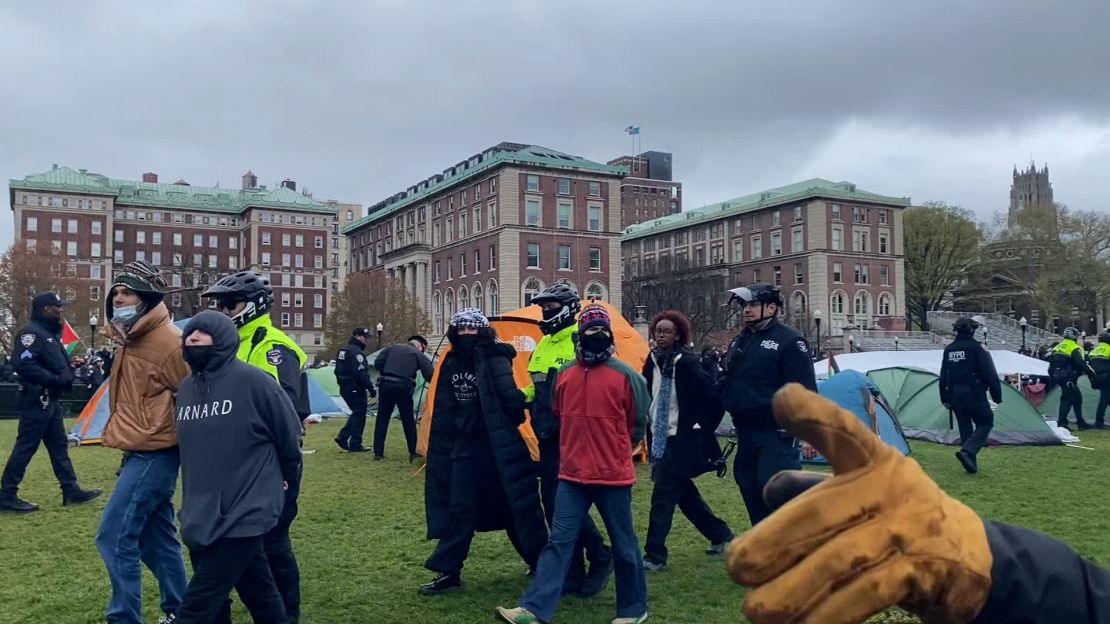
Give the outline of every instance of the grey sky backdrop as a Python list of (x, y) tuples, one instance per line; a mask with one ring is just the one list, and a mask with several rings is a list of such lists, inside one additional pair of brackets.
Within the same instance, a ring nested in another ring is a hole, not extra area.
[[(944, 200), (975, 209), (984, 219), (1007, 206), (1012, 165), (1048, 161), (1057, 200), (1082, 209), (1110, 210), (1105, 183), (1110, 164), (1110, 2), (1103, 0), (1055, 2), (1019, 0), (676, 2), (671, 0), (339, 1), (216, 0), (179, 3), (38, 0), (0, 3), (0, 181), (46, 170), (54, 163), (134, 180), (149, 169), (170, 183), (180, 177), (195, 185), (235, 186), (249, 167), (268, 185), (290, 176), (318, 198), (372, 203), (502, 140), (537, 144), (602, 161), (630, 151), (626, 125), (641, 126), (643, 148), (672, 151), (688, 208), (812, 177), (855, 181), (862, 189), (924, 201)], [(0, 215), (0, 245), (12, 241), (11, 210)]]

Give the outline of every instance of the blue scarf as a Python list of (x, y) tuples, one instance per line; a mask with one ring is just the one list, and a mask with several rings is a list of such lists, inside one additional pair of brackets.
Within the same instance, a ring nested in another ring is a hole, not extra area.
[(671, 399), (674, 388), (674, 369), (673, 360), (676, 355), (674, 351), (666, 352), (656, 351), (657, 367), (661, 380), (660, 387), (656, 400), (656, 408), (653, 421), (652, 431), (651, 458), (653, 462), (661, 460), (665, 452), (669, 429)]

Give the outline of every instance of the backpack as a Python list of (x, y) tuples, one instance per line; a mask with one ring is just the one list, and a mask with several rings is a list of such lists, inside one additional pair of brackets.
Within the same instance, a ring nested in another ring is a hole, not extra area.
[(1072, 368), (1070, 358), (1061, 354), (1056, 354), (1052, 356), (1049, 365), (1049, 376), (1051, 380), (1057, 384), (1063, 384), (1071, 380), (1072, 372)]

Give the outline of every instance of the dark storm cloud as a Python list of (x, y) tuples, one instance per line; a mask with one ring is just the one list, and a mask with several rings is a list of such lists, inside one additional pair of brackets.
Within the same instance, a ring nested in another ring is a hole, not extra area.
[[(1057, 197), (1078, 205), (1098, 199), (1096, 178), (1068, 176), (1067, 171), (1105, 171), (1110, 155), (1106, 141), (1076, 150), (1077, 141), (1110, 127), (1110, 46), (1102, 31), (1110, 21), (1110, 3), (1100, 0), (1059, 3), (1018, 1), (844, 2), (518, 2), (214, 2), (166, 8), (143, 2), (5, 3), (0, 10), (0, 49), (5, 78), (0, 108), (0, 177), (21, 177), (59, 163), (128, 178), (153, 169), (169, 181), (182, 177), (192, 183), (234, 185), (248, 166), (272, 184), (288, 175), (323, 197), (371, 203), (501, 140), (533, 142), (603, 161), (630, 149), (624, 126), (641, 125), (644, 148), (673, 151), (689, 207), (814, 175), (851, 179), (876, 192), (952, 201), (991, 211), (1006, 199), (1009, 165), (1033, 157), (1058, 163)], [(851, 147), (862, 142), (892, 158), (867, 157)], [(0, 239), (10, 239), (10, 216), (0, 225)], [(1070, 120), (1057, 138), (1044, 130)], [(968, 148), (990, 157), (967, 158)]]

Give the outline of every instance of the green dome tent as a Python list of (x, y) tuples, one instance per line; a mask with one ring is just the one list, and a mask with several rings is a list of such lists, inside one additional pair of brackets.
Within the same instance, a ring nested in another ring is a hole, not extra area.
[[(907, 437), (950, 445), (959, 443), (959, 432), (955, 420), (950, 421), (949, 413), (939, 401), (939, 376), (925, 370), (903, 367), (871, 370), (868, 375), (892, 407)], [(991, 404), (995, 417), (995, 424), (988, 439), (988, 445), (1049, 445), (1062, 444), (1038, 411), (1017, 391), (1007, 384), (1002, 384), (1002, 404)]]
[[(1093, 421), (1100, 397), (1100, 392), (1092, 387), (1088, 378), (1084, 376), (1078, 380), (1078, 386), (1082, 395), (1084, 419), (1089, 422)], [(1040, 407), (1041, 411), (1054, 421), (1058, 418), (1061, 389), (1057, 386), (1046, 394)], [(1070, 414), (1069, 419), (1073, 419), (1074, 414)]]

